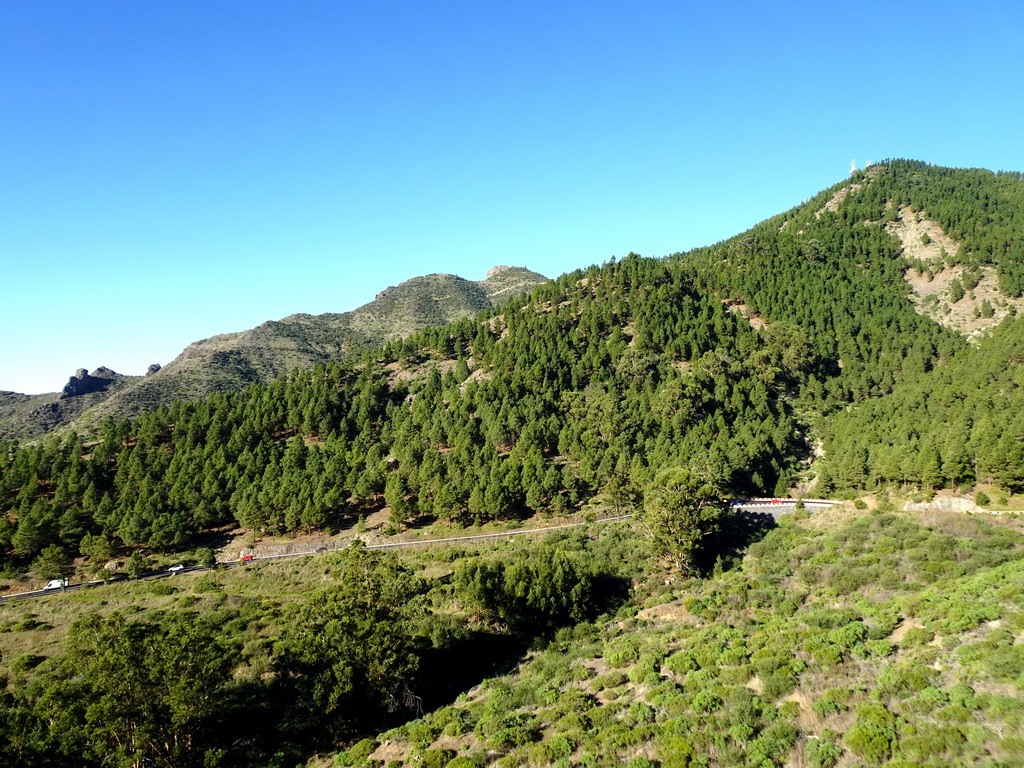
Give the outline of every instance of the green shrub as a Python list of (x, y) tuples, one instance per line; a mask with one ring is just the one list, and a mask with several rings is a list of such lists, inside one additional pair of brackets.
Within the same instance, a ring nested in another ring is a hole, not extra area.
[(192, 581), (192, 590), (196, 593), (215, 593), (222, 592), (223, 588), (210, 573), (196, 578)]
[(42, 630), (52, 629), (52, 626), (33, 617), (29, 617), (16, 624), (12, 627), (11, 631), (18, 632)]
[(25, 653), (13, 659), (11, 663), (11, 671), (15, 673), (22, 673), (30, 671), (40, 665), (48, 657), (29, 653)]
[(560, 734), (552, 737), (534, 747), (531, 751), (532, 762), (543, 765), (550, 765), (560, 759), (567, 758), (576, 750), (576, 744), (564, 735)]
[(442, 734), (454, 737), (460, 736), (469, 731), (468, 724), (468, 713), (464, 710), (449, 706), (441, 709), (436, 712), (433, 718), (435, 728), (440, 729)]
[(617, 668), (622, 668), (632, 665), (639, 657), (639, 653), (636, 647), (627, 640), (621, 640), (609, 645), (605, 650), (604, 659), (609, 666)]
[(456, 755), (455, 750), (436, 748), (438, 749), (429, 749), (424, 753), (421, 765), (425, 768), (445, 768)]
[(591, 688), (596, 691), (600, 691), (609, 688), (615, 688), (626, 683), (628, 678), (626, 674), (617, 670), (612, 670), (591, 680)]
[(921, 692), (933, 682), (938, 675), (937, 671), (920, 663), (898, 662), (887, 669), (879, 676), (876, 689), (884, 697), (904, 698)]
[(690, 768), (694, 754), (694, 747), (688, 739), (681, 735), (669, 733), (658, 741), (657, 748), (662, 768)]
[(688, 674), (684, 682), (684, 686), (687, 691), (698, 691), (710, 688), (717, 682), (717, 670), (713, 669), (701, 669)]
[(728, 667), (721, 669), (718, 678), (718, 682), (722, 685), (742, 685), (752, 677), (752, 669), (747, 665), (735, 667)]
[(659, 672), (661, 659), (654, 654), (645, 653), (641, 655), (638, 661), (628, 673), (629, 680), (634, 683), (641, 683), (652, 673), (657, 677)]
[(765, 729), (758, 740), (767, 755), (774, 757), (780, 756), (790, 750), (796, 742), (798, 735), (797, 729), (787, 721), (779, 721), (771, 724)]
[(834, 689), (830, 689), (823, 694), (820, 698), (811, 704), (811, 709), (820, 717), (824, 718), (837, 713), (845, 712), (848, 708), (842, 700), (845, 696), (844, 692)]
[(751, 690), (743, 686), (737, 686), (730, 689), (725, 697), (723, 715), (726, 721), (732, 724), (754, 728), (760, 725), (762, 713), (762, 703)]
[(893, 742), (896, 738), (896, 717), (881, 704), (869, 703), (860, 706), (857, 711), (857, 719), (844, 736), (844, 741), (851, 751), (870, 762), (881, 763), (890, 756)]
[(434, 722), (419, 721), (410, 725), (408, 731), (410, 741), (424, 747), (433, 742), (440, 734), (441, 729), (436, 726)]
[(842, 649), (830, 643), (825, 642), (818, 638), (813, 638), (804, 643), (803, 650), (811, 655), (818, 666), (834, 666), (842, 663), (843, 657)]
[(868, 636), (868, 627), (861, 621), (855, 621), (847, 624), (842, 627), (834, 629), (828, 632), (827, 639), (832, 644), (843, 648), (848, 649), (862, 642)]
[(721, 654), (717, 662), (718, 666), (730, 666), (744, 664), (748, 657), (748, 652), (746, 648), (742, 646), (727, 649)]
[(774, 701), (783, 696), (789, 693), (794, 689), (796, 682), (795, 676), (788, 670), (780, 670), (767, 675), (762, 678), (762, 696), (765, 701)]
[(372, 752), (376, 750), (378, 746), (378, 742), (373, 739), (365, 738), (354, 745), (347, 751), (349, 756), (356, 760), (365, 760)]
[(941, 721), (947, 723), (967, 723), (974, 719), (974, 713), (970, 709), (958, 704), (951, 704), (939, 709), (936, 713), (936, 717)]
[(959, 754), (966, 740), (965, 736), (960, 728), (925, 722), (921, 722), (915, 728), (913, 733), (901, 738), (899, 744), (900, 752), (918, 764), (928, 760), (935, 760), (941, 758), (947, 754)]
[(786, 666), (792, 657), (791, 654), (785, 654), (773, 648), (771, 649), (763, 649), (753, 654), (750, 658), (752, 664), (758, 675), (763, 676), (769, 675)]
[(684, 676), (689, 672), (700, 669), (693, 655), (687, 651), (679, 651), (669, 656), (665, 661), (665, 667), (675, 674), (680, 676)]
[(888, 640), (871, 640), (864, 644), (863, 648), (869, 656), (877, 658), (885, 658), (891, 656), (896, 648)]
[(933, 632), (922, 627), (914, 627), (909, 629), (900, 642), (900, 649), (906, 649), (927, 644), (933, 640), (935, 636)]
[(709, 691), (703, 690), (695, 695), (691, 702), (691, 708), (695, 711), (707, 713), (717, 711), (722, 705), (722, 700)]
[(985, 671), (994, 679), (1001, 682), (1010, 682), (1020, 677), (1024, 672), (1024, 646), (1017, 645), (1006, 647), (1000, 647), (989, 653), (984, 660)]
[[(951, 702), (974, 710), (978, 705), (974, 690), (968, 685), (964, 683), (957, 683), (950, 688), (947, 693), (948, 697)], [(1020, 703), (1014, 700), (1015, 705)]]
[(832, 768), (843, 755), (843, 748), (834, 742), (838, 735), (833, 731), (825, 729), (822, 733), (820, 738), (812, 738), (808, 740), (804, 753), (810, 768)]

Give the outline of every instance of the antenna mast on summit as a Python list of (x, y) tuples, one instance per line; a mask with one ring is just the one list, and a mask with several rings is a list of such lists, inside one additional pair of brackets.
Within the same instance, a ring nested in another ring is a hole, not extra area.
[(856, 166), (855, 159), (852, 159), (851, 162), (850, 175), (852, 175), (857, 171)]

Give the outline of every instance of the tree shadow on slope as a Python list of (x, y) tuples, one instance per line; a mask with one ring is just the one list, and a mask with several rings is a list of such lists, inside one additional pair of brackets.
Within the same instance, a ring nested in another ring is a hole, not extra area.
[(770, 514), (742, 510), (728, 512), (722, 516), (719, 527), (695, 559), (700, 573), (710, 574), (718, 562), (724, 570), (733, 567), (739, 563), (748, 547), (759, 541), (778, 524)]
[(424, 711), (431, 711), (453, 703), (460, 695), (489, 678), (500, 677), (511, 673), (525, 658), (536, 638), (482, 631), (470, 631), (463, 636), (450, 641), (443, 646), (434, 648), (426, 653), (420, 665), (419, 682), (416, 693), (420, 698)]

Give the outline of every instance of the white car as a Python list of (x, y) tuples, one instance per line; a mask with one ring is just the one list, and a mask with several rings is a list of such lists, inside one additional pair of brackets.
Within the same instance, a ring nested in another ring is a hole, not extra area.
[(66, 579), (55, 579), (48, 582), (43, 588), (44, 590), (61, 589), (68, 586), (70, 580), (65, 578)]
[(183, 570), (185, 567), (181, 564), (177, 564), (168, 568), (168, 572), (172, 573), (176, 573)]

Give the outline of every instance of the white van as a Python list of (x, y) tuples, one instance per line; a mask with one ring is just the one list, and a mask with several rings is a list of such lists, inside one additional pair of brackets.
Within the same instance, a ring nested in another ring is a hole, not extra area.
[(66, 579), (55, 579), (48, 582), (43, 588), (45, 590), (60, 589), (69, 586), (69, 579), (65, 578)]

